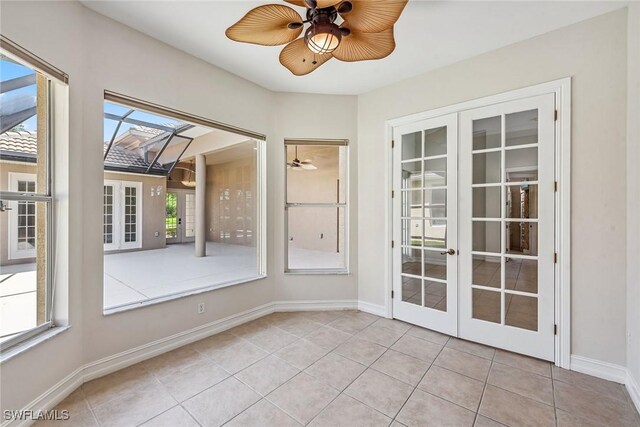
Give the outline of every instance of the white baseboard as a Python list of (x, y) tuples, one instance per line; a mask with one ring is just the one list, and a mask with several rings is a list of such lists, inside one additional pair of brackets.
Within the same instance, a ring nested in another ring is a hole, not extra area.
[(628, 370), (625, 384), (628, 392), (631, 398), (631, 399), (640, 414), (640, 385)]
[(382, 317), (389, 317), (385, 306), (379, 305), (374, 304), (362, 301), (358, 301), (357, 306), (358, 310), (365, 312)]
[(607, 380), (616, 382), (621, 384), (625, 384), (627, 377), (627, 371), (626, 367), (580, 356), (572, 355), (571, 358), (571, 370)]
[[(385, 315), (381, 307), (366, 303), (360, 303), (356, 300), (349, 300), (319, 301), (280, 301), (267, 304), (167, 337), (125, 351), (87, 364), (77, 369), (27, 405), (23, 410), (38, 412), (52, 409), (77, 388), (85, 382), (92, 380), (185, 345), (232, 328), (239, 325), (275, 312), (305, 311), (348, 310), (358, 309), (381, 316)], [(0, 427), (25, 427), (33, 423), (29, 420), (5, 420)]]

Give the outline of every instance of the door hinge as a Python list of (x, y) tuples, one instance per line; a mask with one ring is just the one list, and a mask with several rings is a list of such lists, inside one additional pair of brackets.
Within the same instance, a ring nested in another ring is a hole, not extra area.
[(557, 324), (554, 324), (554, 335), (557, 335), (558, 331), (558, 327)]
[(558, 182), (556, 181), (554, 181), (554, 192), (557, 192), (558, 190)]
[(393, 149), (395, 145), (395, 141), (393, 140), (392, 140), (391, 146)]
[(391, 246), (393, 249), (395, 245), (393, 240), (392, 239)]
[(558, 110), (554, 110), (554, 121), (557, 121), (558, 119)]
[(395, 196), (395, 193), (392, 189), (392, 198), (396, 197)]
[(554, 264), (556, 264), (558, 259), (558, 254), (556, 253), (554, 253)]
[(391, 293), (391, 297), (393, 300), (394, 296), (394, 292), (392, 289)]

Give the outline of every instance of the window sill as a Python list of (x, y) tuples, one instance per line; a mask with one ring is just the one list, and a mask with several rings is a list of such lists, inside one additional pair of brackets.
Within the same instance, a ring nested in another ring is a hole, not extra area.
[(285, 275), (336, 275), (340, 276), (341, 275), (346, 276), (352, 274), (347, 270), (289, 270), (284, 272)]
[(49, 329), (27, 340), (9, 348), (0, 354), (0, 365), (17, 356), (29, 350), (71, 328), (70, 326), (58, 326)]
[(267, 275), (261, 275), (250, 278), (226, 283), (213, 285), (205, 287), (168, 295), (147, 300), (103, 309), (103, 315), (106, 316), (128, 311), (140, 308), (167, 302), (183, 298), (208, 292), (229, 287), (265, 279)]

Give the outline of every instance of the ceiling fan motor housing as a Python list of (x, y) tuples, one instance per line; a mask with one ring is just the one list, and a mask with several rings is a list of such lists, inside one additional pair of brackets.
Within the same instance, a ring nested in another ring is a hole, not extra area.
[(312, 23), (305, 33), (305, 40), (309, 48), (314, 52), (318, 54), (324, 54), (329, 53), (336, 49), (340, 43), (343, 34), (339, 26), (334, 23), (338, 16), (338, 12), (336, 8), (332, 7), (317, 9), (307, 9), (307, 19)]

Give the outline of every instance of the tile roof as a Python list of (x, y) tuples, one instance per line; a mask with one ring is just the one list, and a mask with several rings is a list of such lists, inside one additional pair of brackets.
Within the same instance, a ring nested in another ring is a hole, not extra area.
[(37, 137), (36, 132), (22, 131), (8, 131), (0, 135), (0, 152), (7, 152), (25, 154), (30, 155), (27, 157), (34, 157), (37, 153)]

